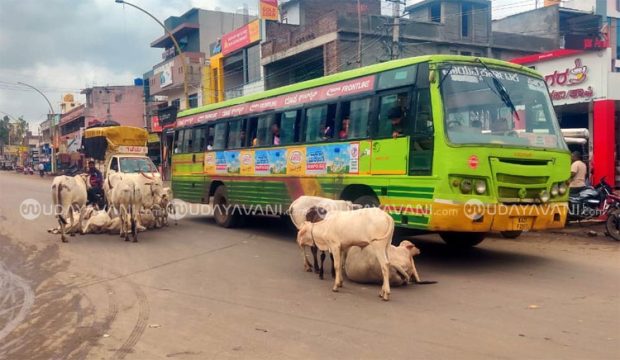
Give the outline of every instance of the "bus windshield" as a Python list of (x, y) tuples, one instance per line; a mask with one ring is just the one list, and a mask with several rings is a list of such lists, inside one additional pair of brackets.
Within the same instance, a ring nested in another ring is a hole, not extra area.
[(444, 111), (445, 128), (449, 141), (454, 144), (491, 144), (558, 149), (568, 149), (561, 135), (544, 80), (505, 69), (490, 69), (483, 65), (446, 64), (440, 70), (440, 82)]

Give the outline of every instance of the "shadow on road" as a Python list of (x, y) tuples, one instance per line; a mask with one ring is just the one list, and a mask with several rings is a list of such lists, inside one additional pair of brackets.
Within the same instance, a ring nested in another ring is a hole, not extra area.
[[(443, 268), (447, 271), (470, 272), (478, 272), (482, 270), (495, 270), (527, 266), (528, 268), (544, 266), (550, 259), (540, 256), (528, 254), (518, 251), (504, 251), (485, 246), (485, 242), (473, 248), (461, 250), (451, 248), (439, 240), (435, 239), (436, 235), (404, 236), (399, 235), (398, 240), (408, 238), (421, 250), (421, 255), (415, 259), (417, 263), (426, 264)], [(265, 217), (249, 217), (237, 231), (249, 232), (257, 236), (268, 238), (275, 241), (294, 243), (296, 231), (288, 219)], [(217, 226), (212, 218), (197, 217), (186, 220), (196, 223), (212, 226)]]

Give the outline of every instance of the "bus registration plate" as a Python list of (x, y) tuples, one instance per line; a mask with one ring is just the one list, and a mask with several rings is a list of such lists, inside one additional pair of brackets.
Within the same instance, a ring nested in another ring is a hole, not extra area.
[(531, 217), (514, 217), (512, 218), (513, 226), (513, 230), (526, 231), (530, 230), (532, 228), (533, 218)]

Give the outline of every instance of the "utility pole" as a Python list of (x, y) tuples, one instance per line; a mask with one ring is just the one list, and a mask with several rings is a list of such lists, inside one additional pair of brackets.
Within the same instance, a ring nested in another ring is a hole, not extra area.
[(405, 2), (402, 0), (385, 0), (392, 3), (392, 14), (393, 18), (392, 31), (392, 39), (391, 56), (390, 56), (392, 60), (399, 58), (400, 54), (399, 55), (400, 35), (400, 18), (401, 14), (400, 5), (405, 5)]
[(362, 25), (361, 16), (361, 1), (357, 0), (357, 4), (358, 26), (358, 52), (357, 61), (358, 67), (362, 67), (362, 28), (361, 23)]

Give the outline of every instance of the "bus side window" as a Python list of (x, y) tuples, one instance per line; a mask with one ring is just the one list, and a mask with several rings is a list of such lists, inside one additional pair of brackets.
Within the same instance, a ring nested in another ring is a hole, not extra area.
[(309, 108), (306, 110), (306, 114), (304, 136), (306, 142), (314, 142), (333, 138), (335, 131), (334, 132), (336, 109), (336, 104), (330, 104)]
[(215, 125), (214, 140), (214, 147), (213, 145), (214, 150), (222, 150), (226, 148), (227, 123), (225, 122), (221, 122)]
[(253, 147), (258, 146), (259, 146), (258, 141), (258, 118), (255, 117), (253, 118), (248, 119), (248, 133), (250, 141), (249, 145)]
[(181, 153), (186, 153), (190, 151), (191, 150), (189, 146), (188, 146), (191, 142), (192, 134), (192, 130), (194, 129), (183, 129), (182, 132), (183, 133), (182, 138), (183, 139), (178, 152)]
[(286, 145), (294, 143), (298, 141), (297, 133), (299, 126), (299, 110), (292, 110), (279, 114), (280, 124), (280, 145)]
[(180, 130), (177, 130), (175, 136), (175, 140), (173, 148), (173, 153), (175, 154), (180, 153), (182, 148), (183, 138), (185, 131), (184, 129)]
[(244, 146), (245, 134), (245, 120), (235, 120), (229, 122), (228, 145), (228, 149), (233, 149), (240, 148)]
[(258, 117), (257, 132), (257, 137), (256, 135), (257, 142), (257, 146), (263, 146), (272, 145), (273, 137), (271, 132), (271, 128), (273, 116), (271, 115), (266, 115)]
[(203, 127), (199, 127), (201, 128), (196, 128), (194, 129), (194, 133), (191, 152), (195, 153), (200, 152), (204, 150), (204, 134), (205, 128)]
[(213, 150), (214, 141), (215, 129), (214, 125), (211, 125), (207, 127), (206, 142), (206, 150), (208, 151)]
[(381, 138), (404, 135), (406, 134), (409, 127), (408, 120), (408, 93), (402, 92), (403, 93), (398, 93), (386, 95), (380, 97), (379, 106), (377, 137)]
[(340, 120), (338, 128), (338, 139), (342, 140), (347, 139), (351, 139), (366, 138), (368, 135), (368, 123), (371, 104), (371, 99), (366, 97), (365, 99), (353, 100), (349, 102), (341, 102)]

